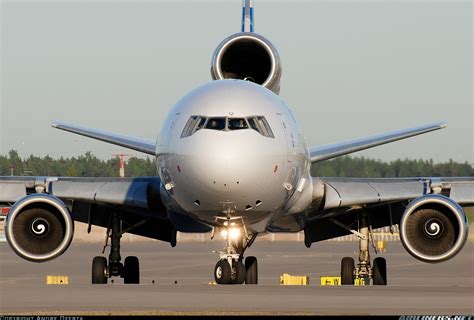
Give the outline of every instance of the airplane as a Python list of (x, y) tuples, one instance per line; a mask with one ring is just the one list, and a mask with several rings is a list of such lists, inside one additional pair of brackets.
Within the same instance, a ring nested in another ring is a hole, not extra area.
[(182, 97), (169, 112), (156, 141), (123, 135), (61, 122), (53, 122), (51, 127), (141, 152), (155, 157), (158, 176), (126, 178), (42, 177), (0, 177), (0, 205), (11, 206), (5, 224), (6, 241), (17, 255), (31, 262), (43, 262), (59, 257), (68, 249), (74, 235), (74, 221), (87, 223), (89, 232), (94, 225), (106, 228), (106, 247), (110, 238), (109, 257), (95, 256), (92, 262), (91, 283), (104, 285), (113, 277), (122, 277), (125, 284), (140, 284), (139, 260), (136, 256), (121, 257), (120, 246), (122, 234), (131, 233), (167, 242), (174, 248), (177, 243), (177, 233), (220, 233), (225, 240), (225, 247), (219, 254), (213, 275), (217, 284), (258, 284), (258, 263), (256, 257), (244, 254), (259, 236), (272, 232), (293, 233), (304, 231), (304, 244), (309, 248), (313, 243), (353, 233), (359, 238), (359, 261), (349, 256), (341, 259), (341, 284), (354, 285), (358, 279), (364, 279), (366, 284), (387, 285), (387, 263), (383, 257), (378, 256), (371, 260), (369, 249), (374, 228), (399, 225), (401, 242), (408, 253), (417, 259), (429, 263), (437, 263), (454, 257), (461, 251), (467, 239), (469, 224), (463, 208), (474, 206), (474, 178), (422, 177), (389, 179), (312, 177), (309, 170), (312, 164), (444, 128), (446, 124), (442, 122), (309, 148), (290, 108), (279, 96), (282, 69), (278, 51), (267, 38), (255, 33), (252, 0), (244, 0), (242, 10), (242, 30), (220, 42), (211, 58), (211, 81), (194, 89)]

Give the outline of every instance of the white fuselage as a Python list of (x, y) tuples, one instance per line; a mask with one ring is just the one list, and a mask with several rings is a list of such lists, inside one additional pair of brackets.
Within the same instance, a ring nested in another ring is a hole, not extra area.
[[(298, 184), (303, 177), (309, 177), (310, 163), (309, 152), (306, 143), (290, 110), (281, 98), (269, 90), (253, 83), (239, 80), (219, 80), (208, 83), (193, 90), (176, 103), (165, 120), (157, 144), (157, 167), (159, 175), (170, 197), (190, 216), (208, 224), (213, 224), (216, 216), (237, 216), (244, 217), (249, 225), (269, 220), (273, 213), (288, 212), (288, 203), (294, 201)], [(263, 117), (270, 128), (270, 134), (251, 127), (250, 122)], [(212, 129), (211, 122), (214, 118), (224, 119), (228, 126), (221, 130)], [(194, 116), (203, 121), (204, 126), (192, 133), (193, 120), (189, 120)], [(231, 130), (231, 122), (238, 123), (246, 128)]]

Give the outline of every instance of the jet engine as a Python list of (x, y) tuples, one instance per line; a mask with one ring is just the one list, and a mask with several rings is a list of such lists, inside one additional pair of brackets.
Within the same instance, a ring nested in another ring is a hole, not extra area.
[(53, 196), (46, 194), (33, 194), (25, 197), (16, 202), (10, 210), (5, 223), (5, 230), (7, 241), (16, 254), (25, 259), (35, 262), (44, 262), (55, 258), (64, 253), (71, 243), (74, 231), (74, 225), (69, 211), (65, 204), (59, 199)]
[(211, 75), (213, 80), (230, 79), (240, 79), (254, 82), (267, 88), (278, 94), (279, 90), (281, 74), (282, 73), (280, 59), (277, 51), (273, 45), (264, 37), (254, 33), (237, 33), (223, 40), (218, 46), (213, 55), (211, 66)]
[(401, 241), (406, 250), (414, 257), (425, 262), (435, 263), (450, 259), (456, 255), (462, 248), (466, 241), (468, 233), (468, 222), (465, 213), (460, 205), (446, 196), (432, 194), (422, 196), (412, 201), (405, 210), (400, 222), (400, 235)]

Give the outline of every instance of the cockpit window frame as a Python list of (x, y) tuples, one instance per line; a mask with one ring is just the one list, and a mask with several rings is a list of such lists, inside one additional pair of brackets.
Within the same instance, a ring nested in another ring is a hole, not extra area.
[[(207, 123), (208, 119), (208, 117), (201, 115), (192, 115), (188, 120), (184, 128), (180, 137), (182, 138), (187, 137), (192, 135), (197, 131), (204, 128)], [(198, 127), (201, 122), (198, 120), (204, 120), (201, 127)]]
[[(246, 129), (250, 129), (250, 127), (248, 121), (246, 117), (226, 117), (227, 122), (226, 127), (226, 131), (234, 131)], [(245, 124), (245, 127), (236, 127), (232, 129), (230, 127), (230, 121), (232, 120), (243, 120)]]
[[(247, 117), (247, 119), (250, 125), (250, 128), (258, 132), (265, 137), (274, 138), (274, 135), (272, 130), (265, 117), (260, 115), (254, 115), (256, 116), (251, 116)], [(254, 128), (250, 123), (254, 122), (255, 126)]]
[[(214, 130), (227, 132), (244, 130), (251, 129), (256, 131), (263, 136), (270, 138), (274, 138), (273, 132), (265, 116), (261, 115), (243, 116), (239, 117), (233, 116), (211, 116), (195, 115), (191, 115), (184, 127), (182, 133), (180, 137), (183, 138), (191, 136), (196, 132), (202, 129)], [(224, 118), (225, 120), (225, 127), (221, 129), (207, 128), (209, 121), (217, 118), (221, 119)], [(246, 128), (239, 128), (229, 129), (229, 119), (241, 119), (245, 121)], [(199, 124), (203, 124), (200, 127)]]

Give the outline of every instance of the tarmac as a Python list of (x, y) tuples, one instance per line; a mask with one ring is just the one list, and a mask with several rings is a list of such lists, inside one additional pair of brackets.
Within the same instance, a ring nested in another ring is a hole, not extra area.
[[(89, 244), (73, 243), (64, 255), (52, 261), (39, 264), (25, 261), (15, 255), (6, 243), (0, 243), (0, 314), (45, 315), (180, 315), (184, 314), (211, 315), (215, 314), (276, 315), (298, 314), (341, 315), (474, 315), (474, 243), (469, 241), (459, 255), (447, 262), (436, 264), (425, 264), (411, 257), (398, 242), (388, 242), (386, 252), (382, 254), (388, 261), (388, 286), (320, 286), (320, 276), (337, 276), (340, 269), (340, 259), (345, 256), (357, 257), (358, 242), (328, 242), (316, 243), (309, 249), (300, 242), (278, 242), (262, 241), (257, 241), (245, 254), (258, 256), (259, 285), (213, 285), (213, 271), (218, 256), (210, 251), (223, 249), (223, 241), (188, 243), (179, 243), (175, 248), (158, 241), (127, 243), (122, 244), (122, 258), (128, 255), (135, 255), (140, 258), (141, 272), (141, 285), (124, 285), (122, 279), (118, 278), (106, 285), (90, 285), (91, 260), (94, 256), (101, 255), (102, 243)], [(279, 276), (284, 273), (310, 276), (310, 286), (279, 286)], [(68, 285), (46, 285), (47, 275), (68, 276)]]

